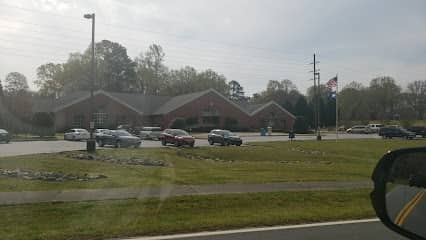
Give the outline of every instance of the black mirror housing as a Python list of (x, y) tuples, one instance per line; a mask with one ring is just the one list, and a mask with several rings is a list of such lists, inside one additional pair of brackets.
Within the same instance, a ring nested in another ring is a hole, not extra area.
[(426, 203), (426, 196), (424, 200), (423, 197), (426, 193), (426, 147), (419, 147), (415, 148), (408, 148), (387, 152), (380, 160), (373, 171), (372, 178), (374, 182), (374, 189), (370, 195), (373, 207), (380, 220), (390, 229), (412, 239), (426, 239), (426, 228), (422, 226), (426, 221), (426, 204), (421, 204), (422, 202)]

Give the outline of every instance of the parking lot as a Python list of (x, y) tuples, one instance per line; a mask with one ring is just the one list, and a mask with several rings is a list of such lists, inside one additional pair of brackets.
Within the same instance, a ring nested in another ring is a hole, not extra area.
[[(16, 142), (12, 142), (8, 144), (0, 144), (0, 157), (9, 156), (43, 153), (49, 153), (66, 151), (81, 150), (86, 149), (86, 144), (85, 142), (57, 140), (59, 141), (38, 141)], [(242, 136), (243, 142), (252, 142), (275, 141), (287, 141), (289, 140), (287, 136), (248, 136), (243, 138)], [(343, 139), (378, 138), (380, 137), (376, 135), (354, 134), (341, 134), (338, 138)], [(140, 148), (155, 147), (162, 147), (159, 141), (144, 140)], [(298, 135), (295, 140), (314, 140), (316, 136), (310, 135)], [(206, 139), (197, 139), (195, 146), (210, 146)], [(323, 139), (335, 139), (335, 134), (327, 134), (323, 135)]]

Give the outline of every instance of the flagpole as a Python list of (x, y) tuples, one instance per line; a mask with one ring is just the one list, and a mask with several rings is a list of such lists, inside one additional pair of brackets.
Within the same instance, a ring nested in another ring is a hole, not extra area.
[(335, 105), (336, 113), (336, 118), (335, 116), (336, 122), (336, 141), (337, 141), (339, 137), (338, 134), (338, 87), (339, 83), (338, 76), (336, 73), (336, 96), (335, 101), (336, 107)]

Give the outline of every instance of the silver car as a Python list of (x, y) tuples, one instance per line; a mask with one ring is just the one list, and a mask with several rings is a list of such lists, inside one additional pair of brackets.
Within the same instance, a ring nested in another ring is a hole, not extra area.
[(143, 127), (141, 131), (140, 130), (140, 135), (139, 135), (141, 139), (146, 139), (159, 140), (160, 136), (162, 132), (161, 128), (159, 127)]
[(70, 140), (75, 141), (86, 140), (90, 138), (90, 133), (85, 129), (75, 128), (69, 130), (64, 133), (64, 140)]
[(346, 130), (347, 133), (356, 134), (368, 134), (372, 132), (367, 126), (363, 125), (356, 125)]

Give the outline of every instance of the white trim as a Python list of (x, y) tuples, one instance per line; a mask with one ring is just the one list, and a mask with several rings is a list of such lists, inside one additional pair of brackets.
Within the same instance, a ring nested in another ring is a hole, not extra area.
[[(119, 103), (136, 112), (142, 115), (144, 113), (142, 112), (123, 101), (113, 96), (107, 92), (103, 90), (98, 90), (93, 93), (94, 96), (100, 95), (98, 94), (103, 94), (108, 97)], [(90, 91), (88, 94), (69, 103), (54, 109), (54, 112), (57, 112), (66, 108), (73, 105), (90, 98)]]
[(336, 225), (355, 224), (362, 223), (379, 222), (379, 219), (376, 218), (372, 219), (353, 220), (343, 221), (338, 221), (318, 223), (306, 224), (295, 225), (281, 226), (268, 227), (252, 228), (245, 228), (241, 229), (220, 231), (204, 232), (184, 234), (169, 235), (148, 237), (130, 238), (120, 239), (123, 240), (159, 240), (178, 239), (196, 237), (201, 237), (222, 235), (233, 234), (270, 231), (294, 229), (307, 228), (329, 226)]
[(274, 101), (271, 101), (262, 106), (257, 109), (251, 113), (251, 116), (253, 116), (264, 109), (270, 106), (271, 105), (275, 105), (281, 110), (285, 112), (293, 118), (295, 119), (296, 117), (294, 115)]

